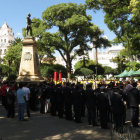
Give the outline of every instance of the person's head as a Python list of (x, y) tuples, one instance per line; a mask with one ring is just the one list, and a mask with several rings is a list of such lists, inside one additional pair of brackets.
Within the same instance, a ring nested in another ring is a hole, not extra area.
[(86, 85), (86, 89), (92, 89), (92, 84), (91, 83)]
[(23, 83), (19, 83), (19, 86), (17, 87), (22, 88), (23, 87)]
[(121, 90), (117, 87), (113, 87), (113, 91), (119, 93), (120, 91)]
[(103, 84), (100, 88), (101, 93), (102, 92), (105, 92), (105, 86)]
[(137, 82), (138, 85), (140, 85), (140, 78)]
[(137, 87), (137, 82), (133, 82), (132, 85), (133, 87)]
[(29, 13), (28, 16), (29, 17), (32, 15)]

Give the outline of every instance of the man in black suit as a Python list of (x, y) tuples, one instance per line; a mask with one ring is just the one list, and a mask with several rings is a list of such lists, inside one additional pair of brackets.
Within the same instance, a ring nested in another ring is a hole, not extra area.
[(128, 91), (127, 92), (127, 104), (128, 108), (130, 108), (132, 114), (130, 115), (132, 115), (131, 118), (132, 125), (135, 127), (140, 127), (138, 126), (139, 120), (139, 111), (140, 97), (140, 91), (136, 88), (137, 84), (135, 81), (133, 84), (133, 88)]

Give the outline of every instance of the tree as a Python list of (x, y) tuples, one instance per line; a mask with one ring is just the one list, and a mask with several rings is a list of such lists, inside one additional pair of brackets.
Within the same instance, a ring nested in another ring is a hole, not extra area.
[(9, 68), (9, 75), (12, 71), (10, 70), (11, 68), (16, 75), (19, 71), (20, 62), (21, 58), (21, 54), (22, 48), (21, 39), (15, 39), (15, 40), (8, 49), (8, 50), (5, 54), (4, 58), (3, 59), (3, 64), (8, 66)]
[[(75, 69), (75, 74), (79, 75), (77, 74), (79, 73), (84, 75), (84, 73), (88, 73), (89, 71), (89, 75), (94, 74), (96, 74), (96, 62), (92, 60), (87, 60), (84, 67), (83, 62), (83, 60), (81, 60), (77, 62), (74, 67)], [(97, 66), (98, 74), (102, 74), (100, 75), (104, 74), (104, 70), (101, 64), (98, 64)], [(83, 68), (85, 69), (82, 69)]]
[(139, 8), (140, 4), (139, 0), (100, 0), (101, 1), (95, 0), (86, 0), (86, 5), (87, 3), (88, 8), (96, 10), (103, 9), (103, 10), (105, 13), (105, 22), (109, 28), (111, 30), (116, 34), (118, 42), (123, 44), (129, 54), (129, 56), (132, 60), (133, 55), (136, 55), (138, 59), (140, 57), (140, 51), (140, 44), (139, 39), (140, 41), (139, 28), (140, 23), (139, 16), (140, 11)]
[(119, 55), (111, 60), (113, 61), (113, 62), (117, 64), (117, 74), (123, 72), (126, 68), (126, 63), (130, 62), (124, 57), (124, 56), (120, 54), (121, 55)]
[(76, 69), (74, 73), (75, 76), (84, 76), (84, 80), (85, 78), (86, 77), (92, 77), (93, 73), (93, 71), (87, 68), (83, 67), (82, 68)]
[(41, 64), (40, 68), (42, 76), (47, 78), (48, 81), (53, 81), (54, 74), (55, 70), (57, 73), (61, 72), (62, 73), (62, 77), (65, 78), (66, 78), (66, 74), (67, 72), (66, 68), (62, 65), (58, 64)]
[(104, 72), (105, 76), (107, 74), (115, 74), (116, 72), (115, 73), (116, 69), (114, 69), (108, 66), (104, 66), (103, 69), (104, 67)]
[[(66, 64), (66, 65), (68, 72), (68, 79), (70, 79), (71, 69), (72, 60), (77, 56), (75, 55), (83, 55), (84, 50), (88, 51), (89, 49), (89, 45), (88, 47), (87, 43), (90, 39), (90, 35), (92, 34), (92, 35), (96, 33), (95, 27), (98, 27), (91, 23), (91, 16), (88, 16), (86, 13), (86, 7), (83, 5), (78, 5), (73, 3), (69, 3), (67, 4), (63, 3), (61, 4), (55, 5), (48, 8), (43, 12), (42, 17), (45, 22), (51, 27), (57, 27), (58, 31), (57, 33), (51, 34), (49, 38), (51, 42), (50, 41), (50, 46), (54, 46), (57, 51), (59, 52)], [(46, 33), (46, 38), (44, 38), (44, 41), (47, 40), (48, 35)]]
[(90, 60), (86, 60), (85, 65), (84, 64), (83, 60), (78, 61), (74, 66), (75, 71), (76, 70), (81, 68), (84, 67), (88, 68), (90, 65), (95, 65), (97, 63), (95, 61), (88, 59)]

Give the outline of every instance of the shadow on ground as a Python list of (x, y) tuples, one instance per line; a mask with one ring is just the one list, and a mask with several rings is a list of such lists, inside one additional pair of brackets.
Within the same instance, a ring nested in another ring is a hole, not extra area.
[(48, 114), (47, 115), (43, 115), (38, 112), (32, 112), (32, 117), (27, 121), (23, 121), (25, 122), (18, 121), (17, 116), (14, 118), (5, 118), (6, 112), (0, 107), (0, 137), (2, 137), (2, 140), (107, 140), (111, 139), (110, 134), (110, 130), (104, 130), (99, 127), (94, 127), (87, 125), (87, 121), (86, 120), (82, 123), (78, 124), (72, 121), (68, 121), (64, 119), (60, 119), (57, 117), (53, 117)]

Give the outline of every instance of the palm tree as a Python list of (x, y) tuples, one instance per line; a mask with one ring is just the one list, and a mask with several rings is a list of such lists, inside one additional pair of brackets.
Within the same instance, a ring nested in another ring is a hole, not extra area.
[[(99, 30), (99, 28), (97, 28), (98, 32), (97, 30), (96, 35), (94, 34), (94, 39), (91, 34), (91, 41), (93, 44), (93, 48), (95, 48), (95, 53), (96, 67), (96, 76), (97, 78), (97, 74), (98, 70), (97, 72), (98, 58), (98, 48), (104, 48), (111, 47), (111, 44), (109, 40), (103, 36), (103, 31)], [(95, 31), (93, 32), (95, 33)]]

